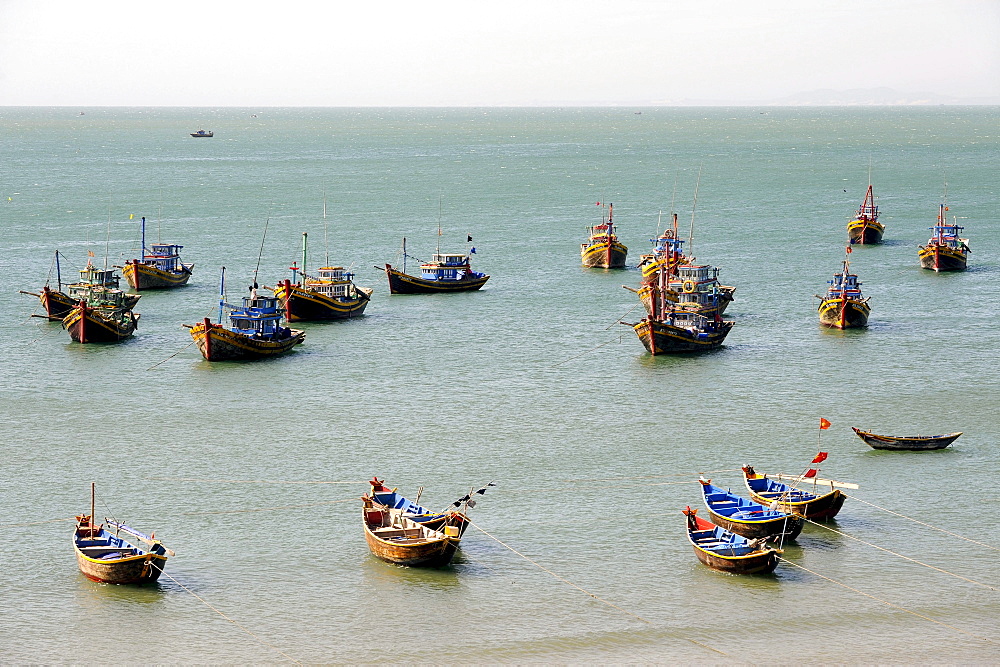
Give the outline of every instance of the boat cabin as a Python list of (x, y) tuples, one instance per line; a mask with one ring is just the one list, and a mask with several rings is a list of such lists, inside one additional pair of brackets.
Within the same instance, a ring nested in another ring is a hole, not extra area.
[(719, 272), (719, 268), (708, 265), (699, 265), (685, 264), (677, 267), (677, 272), (678, 278), (682, 281), (693, 281), (698, 282), (716, 280)]
[(341, 267), (323, 267), (318, 269), (318, 277), (305, 280), (304, 287), (332, 298), (341, 297), (347, 298), (351, 295), (353, 274)]
[(80, 270), (80, 283), (87, 285), (97, 285), (112, 288), (118, 288), (120, 279), (115, 273), (114, 269), (100, 269), (88, 263), (86, 267)]
[(959, 238), (960, 232), (965, 228), (957, 225), (937, 225), (929, 229), (935, 234), (930, 239), (929, 244), (933, 244), (955, 248), (959, 248), (963, 245), (967, 243), (968, 239)]
[(102, 286), (79, 283), (68, 286), (68, 296), (76, 302), (85, 301), (89, 307), (112, 309), (124, 309), (126, 294), (121, 290)]
[(443, 254), (437, 253), (432, 256), (431, 262), (421, 265), (421, 278), (425, 280), (438, 281), (456, 281), (472, 274), (466, 254)]
[(243, 303), (242, 308), (233, 309), (230, 314), (231, 328), (234, 332), (257, 337), (276, 337), (288, 330), (279, 326), (282, 311), (278, 306), (278, 298), (253, 294), (242, 299)]
[(143, 263), (149, 265), (166, 272), (177, 272), (183, 270), (180, 260), (179, 251), (183, 246), (174, 244), (163, 244), (157, 243), (150, 246), (149, 253), (144, 255)]

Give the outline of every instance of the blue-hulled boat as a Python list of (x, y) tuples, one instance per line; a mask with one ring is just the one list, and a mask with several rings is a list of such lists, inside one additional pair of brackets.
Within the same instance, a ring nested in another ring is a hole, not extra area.
[[(183, 325), (190, 329), (190, 334), (207, 361), (267, 358), (287, 353), (304, 340), (305, 331), (280, 326), (283, 311), (279, 306), (277, 298), (272, 296), (258, 296), (256, 286), (251, 288), (249, 296), (242, 297), (242, 307), (226, 303), (224, 295), (224, 270), (220, 288), (219, 323), (212, 323), (207, 316), (202, 322), (194, 325)], [(229, 309), (230, 328), (224, 327), (221, 323), (225, 309)]]
[[(94, 525), (94, 484), (91, 488), (91, 515), (77, 515), (73, 538), (73, 542), (79, 568), (83, 575), (94, 581), (117, 584), (138, 584), (155, 582), (159, 577), (169, 556), (175, 555), (173, 551), (163, 546), (153, 535), (148, 536), (119, 522), (109, 521), (105, 524)], [(136, 546), (128, 538), (146, 544), (147, 548)]]
[(839, 512), (847, 497), (840, 489), (836, 489), (831, 485), (829, 493), (814, 493), (779, 482), (755, 471), (751, 465), (745, 465), (742, 469), (746, 485), (752, 499), (758, 503), (770, 505), (777, 502), (777, 508), (784, 512), (799, 515), (812, 520), (829, 519), (835, 517)]
[(683, 512), (687, 517), (687, 530), (689, 540), (699, 561), (710, 568), (729, 573), (738, 574), (771, 573), (776, 567), (782, 550), (764, 546), (765, 539), (751, 540), (726, 530), (696, 516), (697, 511), (687, 507)]
[(769, 508), (741, 497), (728, 490), (712, 485), (709, 480), (700, 479), (704, 500), (709, 512), (710, 520), (729, 531), (748, 538), (765, 538), (791, 540), (798, 536), (802, 529), (804, 521), (802, 517)]
[(464, 514), (455, 511), (435, 512), (410, 500), (397, 492), (395, 488), (391, 489), (384, 485), (383, 481), (374, 476), (370, 483), (370, 496), (375, 503), (391, 509), (399, 510), (403, 518), (439, 531), (445, 525), (457, 526), (459, 530), (459, 535), (463, 535), (468, 526), (468, 522)]

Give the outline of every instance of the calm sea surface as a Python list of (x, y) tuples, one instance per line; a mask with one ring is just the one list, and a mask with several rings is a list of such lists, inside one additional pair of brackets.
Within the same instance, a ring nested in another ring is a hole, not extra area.
[[(858, 109), (206, 109), (0, 108), (0, 331), (6, 344), (0, 367), (0, 662), (528, 662), (572, 661), (999, 662), (1000, 394), (1000, 126), (996, 107)], [(701, 505), (697, 474), (741, 490), (740, 465), (798, 473), (820, 449), (831, 452), (821, 475), (860, 484), (831, 528), (808, 526), (786, 553), (774, 576), (736, 578), (701, 567), (686, 539), (681, 508)], [(286, 277), (308, 231), (312, 266), (327, 262), (354, 267), (358, 283), (376, 290), (363, 320), (305, 325), (307, 342), (287, 357), (258, 363), (204, 362), (182, 325), (216, 313), (220, 267), (226, 265), (230, 302), (251, 283), (267, 224), (258, 281), (266, 286)], [(738, 291), (726, 315), (737, 322), (723, 349), (700, 356), (651, 358), (622, 319), (638, 321), (636, 263), (673, 209), (688, 233), (700, 169), (693, 249)], [(39, 304), (17, 290), (38, 290), (50, 275), (54, 250), (64, 253), (63, 276), (75, 275), (92, 250), (98, 263), (120, 264), (137, 251), (140, 215), (148, 217), (148, 238), (182, 243), (195, 277), (186, 289), (142, 294), (138, 335), (120, 345), (74, 345), (59, 325), (29, 317)], [(356, 500), (373, 474), (438, 508), (491, 480), (497, 482), (474, 509), (470, 528), (454, 566), (434, 572), (390, 566), (368, 554)], [(89, 509), (89, 482), (97, 481), (99, 516), (115, 516), (156, 535), (177, 552), (157, 587), (141, 589), (94, 584), (78, 573), (65, 518)], [(814, 299), (843, 259), (847, 221), (865, 195), (869, 166), (886, 230), (884, 245), (856, 247), (851, 260), (873, 305), (865, 331), (822, 331)], [(481, 293), (391, 297), (377, 265), (396, 261), (403, 236), (413, 256), (428, 258), (441, 223), (441, 251), (460, 252), (472, 235), (477, 268), (493, 276)], [(947, 183), (947, 203), (971, 240), (970, 270), (938, 275), (918, 268), (917, 245), (927, 240)], [(612, 202), (631, 268), (616, 272), (581, 269), (578, 260), (585, 226), (600, 221), (598, 202)], [(924, 453), (876, 453), (853, 435), (851, 424), (890, 434), (966, 432), (949, 450)], [(212, 140), (188, 137), (199, 128), (216, 132)], [(820, 416), (834, 423), (818, 442)]]

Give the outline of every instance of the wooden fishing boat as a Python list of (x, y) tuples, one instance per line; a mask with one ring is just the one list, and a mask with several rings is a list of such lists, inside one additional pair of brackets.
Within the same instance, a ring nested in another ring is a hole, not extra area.
[(682, 511), (687, 517), (687, 531), (689, 540), (699, 561), (712, 569), (733, 574), (764, 574), (773, 572), (777, 565), (782, 550), (766, 546), (764, 539), (750, 540), (704, 520), (697, 516), (697, 511), (689, 507)]
[(959, 237), (964, 227), (953, 224), (947, 224), (945, 213), (950, 209), (942, 203), (939, 208), (937, 224), (930, 228), (933, 234), (926, 245), (919, 246), (918, 255), (922, 268), (937, 271), (958, 271), (967, 269), (967, 257), (971, 251), (968, 245), (969, 239)]
[(450, 563), (461, 541), (461, 530), (459, 526), (449, 525), (443, 526), (443, 530), (436, 530), (405, 516), (402, 510), (382, 505), (368, 495), (363, 496), (362, 523), (367, 544), (373, 555), (387, 562), (414, 567), (442, 567)]
[(214, 131), (206, 131), (201, 129), (189, 135), (192, 137), (199, 138), (209, 138), (214, 136)]
[(406, 239), (403, 238), (403, 271), (397, 270), (387, 263), (384, 267), (391, 294), (417, 294), (440, 293), (480, 290), (490, 277), (486, 274), (472, 271), (470, 263), (471, 254), (475, 254), (475, 247), (471, 248), (469, 254), (460, 254), (435, 252), (430, 262), (421, 264), (421, 276), (414, 276), (406, 273)]
[(850, 244), (876, 244), (881, 242), (884, 232), (884, 225), (878, 221), (879, 213), (878, 206), (874, 205), (873, 189), (871, 184), (869, 184), (866, 195), (854, 219), (848, 223), (847, 228)]
[(677, 308), (692, 311), (708, 318), (714, 318), (723, 314), (728, 306), (734, 299), (735, 287), (723, 285), (718, 280), (719, 268), (707, 265), (687, 264), (679, 264), (669, 271), (655, 283), (642, 285), (636, 292), (645, 307), (648, 316), (657, 311), (657, 301), (661, 300), (673, 304)]
[(743, 498), (725, 489), (712, 485), (709, 480), (701, 479), (703, 498), (708, 509), (710, 521), (729, 531), (748, 538), (765, 538), (789, 540), (795, 539), (801, 531), (804, 523), (802, 517), (776, 510), (772, 510), (760, 504)]
[(87, 286), (85, 295), (63, 320), (63, 326), (69, 333), (73, 341), (83, 344), (90, 343), (106, 343), (119, 342), (133, 335), (137, 328), (139, 315), (132, 312), (128, 305), (129, 301), (121, 290)]
[(942, 449), (948, 446), (964, 433), (958, 432), (948, 434), (932, 436), (914, 436), (900, 437), (879, 435), (853, 427), (853, 431), (865, 442), (873, 448), (883, 450), (902, 450), (913, 451)]
[(254, 287), (242, 300), (242, 307), (225, 303), (224, 298), (220, 301), (219, 320), (222, 320), (224, 309), (229, 309), (230, 327), (226, 328), (220, 323), (212, 323), (207, 316), (202, 322), (194, 325), (185, 325), (206, 360), (211, 361), (257, 359), (283, 355), (305, 340), (305, 331), (280, 326), (282, 312), (275, 297), (258, 296)]
[(193, 264), (186, 264), (181, 261), (179, 252), (183, 245), (155, 242), (147, 248), (145, 238), (145, 217), (141, 217), (141, 236), (142, 258), (128, 260), (122, 268), (125, 277), (131, 287), (136, 290), (173, 288), (186, 285), (192, 274)]
[(826, 326), (842, 329), (866, 327), (870, 312), (869, 297), (863, 297), (861, 290), (862, 283), (858, 280), (857, 275), (850, 272), (849, 256), (852, 250), (849, 245), (840, 272), (834, 274), (833, 279), (828, 282), (829, 286), (826, 295), (814, 295), (821, 300), (818, 309), (820, 323)]
[[(63, 284), (61, 277), (60, 253), (56, 250), (54, 263), (57, 281), (57, 289), (52, 290), (48, 280), (39, 293), (20, 291), (24, 294), (37, 297), (42, 304), (46, 314), (42, 317), (51, 321), (62, 321), (81, 300), (87, 298), (90, 287), (96, 286), (111, 289), (118, 289), (120, 279), (114, 270), (95, 268), (89, 260), (85, 268), (80, 270), (80, 279), (77, 283)], [(125, 307), (131, 309), (138, 301), (140, 295), (125, 294)]]
[(684, 239), (679, 238), (678, 229), (678, 217), (675, 212), (672, 216), (672, 227), (668, 228), (655, 239), (650, 239), (653, 246), (653, 253), (641, 255), (638, 267), (641, 273), (641, 281), (643, 285), (656, 285), (659, 281), (659, 272), (664, 269), (669, 277), (675, 276), (677, 267), (688, 261), (683, 252)]
[[(270, 288), (283, 306), (285, 318), (287, 322), (304, 321), (346, 319), (362, 316), (371, 296), (373, 289), (357, 287), (352, 281), (354, 274), (339, 266), (330, 266), (318, 268), (316, 277), (306, 273), (307, 262), (307, 234), (303, 233), (302, 269), (294, 264), (290, 268), (293, 277), (280, 282), (275, 288)], [(297, 279), (298, 274), (302, 276), (301, 280)]]
[(742, 466), (745, 483), (752, 500), (767, 507), (773, 507), (776, 502), (776, 508), (784, 512), (801, 516), (813, 520), (831, 519), (838, 514), (848, 496), (831, 484), (829, 492), (821, 492), (822, 488), (817, 482), (813, 482), (813, 492), (777, 481), (765, 475), (757, 473), (751, 465)]
[[(456, 526), (459, 530), (459, 536), (463, 535), (468, 526), (468, 522), (464, 512), (450, 510), (443, 512), (435, 512), (410, 500), (397, 492), (395, 488), (391, 489), (385, 486), (383, 481), (375, 477), (369, 482), (370, 490), (369, 495), (374, 503), (400, 512), (402, 517), (429, 528), (436, 530), (441, 530), (446, 526)], [(453, 506), (458, 506), (464, 501), (460, 500)], [(419, 500), (419, 491), (416, 499)]]
[(624, 268), (627, 256), (628, 248), (618, 240), (613, 221), (613, 205), (609, 204), (607, 208), (607, 217), (598, 225), (587, 227), (589, 238), (587, 242), (581, 244), (581, 254), (583, 267), (608, 269), (617, 268)]
[[(168, 557), (176, 555), (152, 535), (148, 536), (122, 523), (108, 520), (100, 525), (94, 525), (94, 493), (92, 484), (91, 515), (77, 515), (73, 537), (73, 544), (80, 572), (93, 581), (115, 584), (141, 584), (155, 582), (164, 568)], [(146, 547), (136, 546), (133, 541), (142, 542)]]
[(648, 316), (636, 324), (621, 322), (632, 327), (647, 350), (653, 356), (665, 354), (708, 351), (720, 347), (735, 323), (718, 319), (709, 319), (692, 311), (671, 308), (663, 310), (659, 320)]

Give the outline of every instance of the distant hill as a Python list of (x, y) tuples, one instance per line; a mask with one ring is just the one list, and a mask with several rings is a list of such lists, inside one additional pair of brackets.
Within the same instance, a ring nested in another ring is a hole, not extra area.
[(842, 90), (824, 89), (801, 92), (778, 98), (750, 100), (737, 102), (714, 99), (695, 99), (655, 100), (650, 103), (656, 106), (922, 106), (945, 105), (1000, 105), (1000, 97), (958, 97), (934, 93), (918, 92), (900, 92), (887, 87)]

